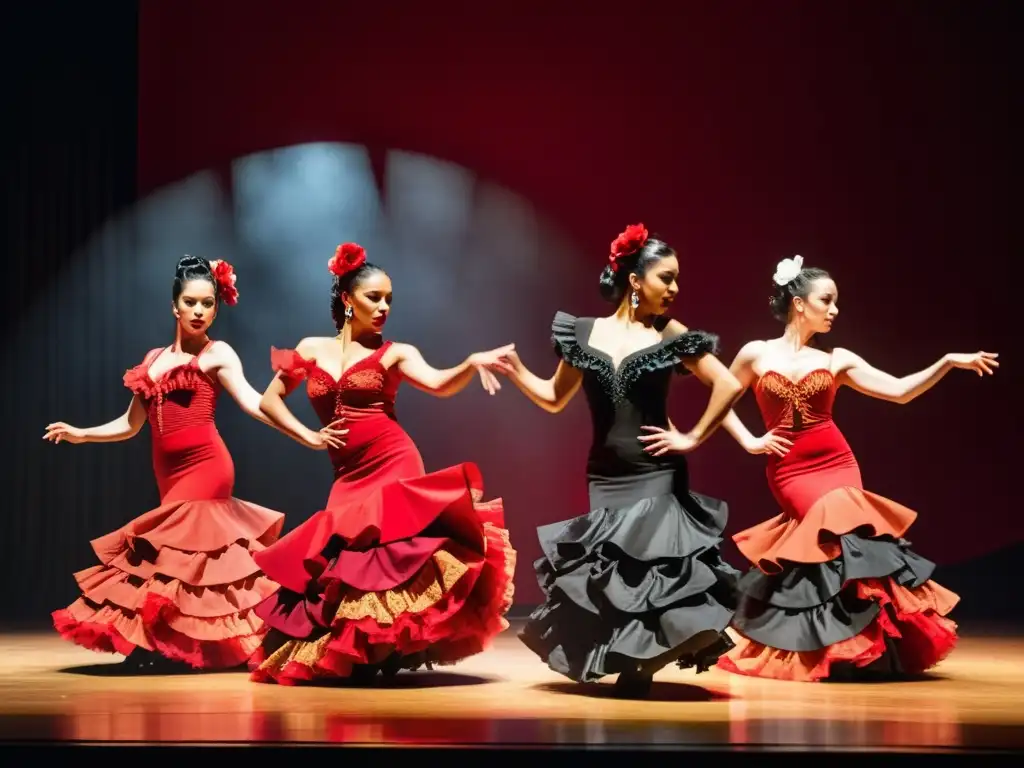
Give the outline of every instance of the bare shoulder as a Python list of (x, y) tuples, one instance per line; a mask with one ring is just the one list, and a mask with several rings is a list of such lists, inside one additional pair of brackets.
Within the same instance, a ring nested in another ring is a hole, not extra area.
[(834, 347), (831, 351), (834, 373), (841, 373), (864, 362), (857, 354), (848, 349), (840, 347)]
[(215, 340), (210, 345), (205, 354), (220, 357), (225, 357), (237, 356), (236, 352), (228, 342), (221, 340)]
[(755, 340), (746, 343), (741, 347), (736, 356), (736, 360), (740, 362), (752, 364), (766, 353), (769, 348), (769, 342), (765, 340)]
[(670, 339), (688, 332), (689, 328), (684, 324), (678, 320), (674, 319), (670, 319), (665, 326), (663, 330), (663, 335), (665, 339)]
[(315, 358), (329, 341), (333, 340), (328, 337), (305, 337), (298, 342), (295, 347), (295, 351), (301, 356), (305, 358)]
[(418, 348), (412, 344), (400, 342), (392, 342), (386, 354), (395, 362), (400, 362), (409, 358), (418, 356), (420, 354)]
[(239, 357), (233, 348), (227, 341), (215, 340), (210, 345), (207, 350), (202, 353), (200, 357), (200, 364), (203, 370), (223, 367), (232, 365), (239, 362)]

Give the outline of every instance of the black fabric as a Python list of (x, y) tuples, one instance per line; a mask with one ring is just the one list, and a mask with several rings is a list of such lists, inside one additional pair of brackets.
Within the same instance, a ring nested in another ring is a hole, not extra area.
[(857, 598), (855, 582), (859, 580), (891, 578), (905, 588), (915, 588), (925, 583), (932, 575), (936, 565), (911, 551), (909, 542), (888, 537), (864, 538), (853, 533), (841, 537), (841, 556), (827, 563), (792, 565), (780, 574), (768, 576), (753, 568), (739, 581), (739, 603), (732, 625), (749, 639), (769, 647), (787, 651), (814, 651), (856, 636), (876, 618), (881, 608), (877, 602)]
[(715, 349), (716, 337), (700, 332), (685, 333), (629, 355), (615, 371), (608, 358), (585, 345), (594, 321), (557, 313), (552, 329), (556, 351), (563, 360), (582, 371), (595, 434), (588, 462), (591, 513), (541, 527), (538, 532), (544, 556), (533, 565), (547, 600), (534, 612), (519, 637), (554, 670), (576, 681), (589, 682), (609, 674), (640, 670), (648, 674), (672, 662), (707, 670), (733, 644), (724, 631), (732, 619), (739, 573), (721, 559), (719, 549), (729, 513), (726, 503), (690, 492), (687, 465), (683, 456), (653, 457), (643, 451), (641, 425), (667, 426), (666, 402), (671, 375), (684, 359), (698, 357)]

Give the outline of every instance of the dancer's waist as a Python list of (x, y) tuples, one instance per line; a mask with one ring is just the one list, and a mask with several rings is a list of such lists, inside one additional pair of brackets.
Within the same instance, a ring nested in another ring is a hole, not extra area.
[(165, 454), (174, 453), (190, 450), (209, 445), (222, 445), (223, 442), (214, 422), (203, 422), (201, 423), (184, 425), (168, 430), (166, 424), (163, 431), (154, 428), (152, 442), (154, 451)]
[(775, 430), (775, 434), (785, 438), (791, 442), (788, 453), (782, 458), (768, 453), (769, 468), (783, 469), (809, 462), (846, 463), (855, 462), (851, 448), (846, 439), (833, 420), (829, 420), (798, 430)]

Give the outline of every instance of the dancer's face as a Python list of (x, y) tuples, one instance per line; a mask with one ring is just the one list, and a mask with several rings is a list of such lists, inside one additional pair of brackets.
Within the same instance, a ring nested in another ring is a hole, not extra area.
[(215, 289), (213, 284), (209, 280), (198, 279), (186, 282), (178, 299), (172, 306), (183, 336), (200, 336), (206, 333), (216, 317), (217, 305)]
[(811, 283), (811, 289), (806, 298), (794, 297), (793, 304), (795, 319), (800, 319), (813, 333), (826, 333), (830, 331), (834, 321), (838, 314), (838, 290), (834, 281), (828, 278), (821, 278)]
[(642, 278), (635, 274), (630, 274), (630, 281), (631, 289), (637, 292), (640, 303), (637, 309), (651, 314), (660, 315), (665, 313), (678, 294), (678, 288), (677, 281), (679, 273), (679, 264), (676, 256), (672, 255), (663, 258), (649, 267)]
[(353, 288), (352, 292), (344, 295), (343, 300), (347, 306), (351, 306), (353, 310), (353, 316), (350, 321), (354, 327), (369, 327), (379, 332), (383, 329), (389, 315), (393, 297), (391, 281), (387, 274), (382, 272), (374, 272)]

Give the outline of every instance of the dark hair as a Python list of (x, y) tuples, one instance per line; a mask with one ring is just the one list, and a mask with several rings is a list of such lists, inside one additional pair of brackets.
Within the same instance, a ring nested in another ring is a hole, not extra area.
[(606, 265), (600, 276), (599, 290), (604, 299), (616, 305), (620, 303), (628, 288), (630, 274), (635, 274), (642, 278), (651, 267), (664, 258), (676, 255), (675, 250), (662, 240), (652, 236), (647, 239), (639, 250), (618, 260), (618, 269), (613, 271), (611, 264)]
[(829, 273), (822, 269), (809, 267), (802, 269), (794, 279), (781, 286), (774, 283), (774, 292), (770, 300), (770, 308), (773, 315), (776, 319), (784, 323), (789, 322), (789, 313), (793, 298), (798, 297), (806, 299), (810, 292), (814, 282), (820, 279), (831, 279)]
[(345, 309), (341, 294), (353, 292), (361, 283), (374, 274), (386, 272), (383, 268), (365, 261), (361, 266), (341, 276), (334, 276), (331, 291), (331, 313), (336, 329), (341, 330), (346, 320), (344, 313)]
[(213, 276), (212, 267), (206, 258), (184, 255), (177, 263), (172, 290), (172, 301), (177, 302), (186, 283), (193, 280), (206, 280), (214, 286), (215, 294), (219, 300), (219, 287)]

